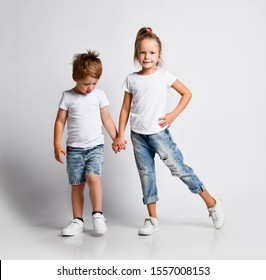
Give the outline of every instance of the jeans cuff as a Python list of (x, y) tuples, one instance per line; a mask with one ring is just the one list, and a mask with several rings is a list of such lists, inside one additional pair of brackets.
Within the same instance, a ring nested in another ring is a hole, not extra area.
[(192, 193), (199, 194), (204, 191), (206, 190), (205, 186), (203, 185), (194, 191), (192, 191)]
[(143, 197), (143, 203), (146, 205), (152, 203), (153, 203), (159, 200), (158, 196), (157, 195), (153, 195), (155, 196)]

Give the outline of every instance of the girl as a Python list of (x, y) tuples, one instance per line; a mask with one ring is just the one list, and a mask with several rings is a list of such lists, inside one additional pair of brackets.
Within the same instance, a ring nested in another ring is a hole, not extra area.
[[(119, 130), (117, 139), (113, 142), (113, 149), (115, 152), (125, 149), (126, 143), (124, 139), (124, 133), (130, 112), (131, 139), (133, 144), (135, 159), (141, 182), (143, 197), (143, 202), (147, 207), (149, 215), (145, 220), (143, 225), (139, 230), (139, 235), (149, 235), (159, 230), (159, 222), (157, 218), (156, 207), (156, 203), (158, 199), (155, 172), (154, 158), (156, 153), (170, 170), (173, 176), (178, 176), (188, 187), (191, 192), (200, 195), (209, 210), (209, 214), (212, 218), (215, 228), (222, 228), (224, 223), (224, 215), (221, 203), (218, 199), (214, 199), (208, 192), (203, 184), (191, 168), (184, 164), (182, 154), (176, 145), (168, 129), (174, 121), (185, 108), (190, 100), (192, 95), (188, 88), (167, 71), (163, 71), (160, 67), (162, 60), (162, 45), (160, 40), (151, 28), (141, 28), (136, 35), (135, 45), (134, 60), (140, 63), (141, 70), (128, 75), (123, 85), (125, 92), (119, 120)], [(181, 95), (181, 99), (173, 111), (165, 114), (165, 110), (167, 90), (170, 86)]]

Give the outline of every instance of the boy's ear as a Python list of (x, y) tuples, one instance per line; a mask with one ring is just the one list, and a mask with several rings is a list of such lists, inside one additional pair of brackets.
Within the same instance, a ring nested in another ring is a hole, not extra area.
[(75, 82), (76, 80), (74, 73), (73, 75), (72, 73), (72, 77)]

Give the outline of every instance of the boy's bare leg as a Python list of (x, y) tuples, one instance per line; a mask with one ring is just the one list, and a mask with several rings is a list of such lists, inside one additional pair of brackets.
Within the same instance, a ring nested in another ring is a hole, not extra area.
[(92, 174), (86, 176), (86, 180), (89, 187), (89, 191), (91, 203), (93, 211), (102, 211), (102, 191), (101, 180), (100, 176)]
[[(86, 178), (89, 188), (90, 198), (93, 211), (94, 212), (92, 217), (92, 221), (94, 232), (97, 234), (101, 234), (101, 235), (106, 233), (107, 229), (106, 221), (104, 215), (102, 214), (102, 191), (101, 180), (100, 176), (91, 174), (86, 176)], [(97, 213), (97, 212), (101, 212), (101, 213)]]
[(76, 217), (83, 218), (84, 197), (84, 191), (85, 183), (77, 185), (72, 185), (72, 205), (73, 217)]

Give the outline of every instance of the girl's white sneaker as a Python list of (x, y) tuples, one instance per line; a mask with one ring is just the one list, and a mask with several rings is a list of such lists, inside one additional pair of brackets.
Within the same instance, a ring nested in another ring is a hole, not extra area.
[(139, 229), (138, 234), (141, 235), (146, 235), (144, 236), (150, 235), (159, 230), (159, 222), (157, 218), (150, 217), (146, 217), (143, 226)]
[(223, 208), (221, 204), (221, 202), (218, 198), (214, 198), (216, 202), (216, 203), (213, 207), (208, 209), (209, 213), (209, 217), (211, 217), (215, 228), (217, 229), (221, 229), (223, 227), (225, 220), (225, 216)]

